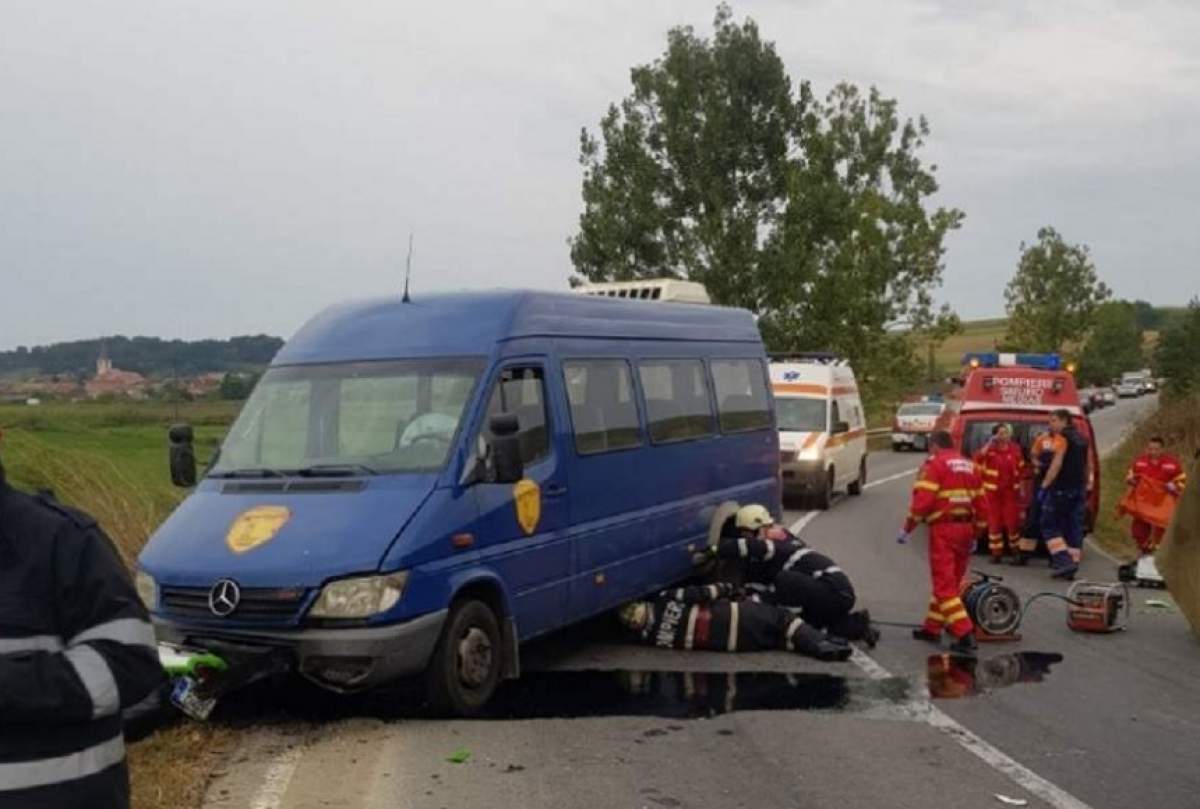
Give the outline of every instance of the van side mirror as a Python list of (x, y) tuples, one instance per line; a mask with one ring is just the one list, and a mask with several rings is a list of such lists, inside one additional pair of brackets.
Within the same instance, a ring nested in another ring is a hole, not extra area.
[(489, 430), (492, 434), (491, 447), (494, 477), (492, 482), (501, 483), (516, 483), (524, 477), (524, 472), (519, 437), (519, 419), (515, 414), (501, 413), (492, 417), (489, 422)]
[(189, 488), (195, 486), (197, 481), (197, 469), (193, 441), (194, 435), (193, 428), (187, 424), (175, 424), (168, 429), (169, 447), (169, 462), (172, 485), (183, 488)]
[(833, 425), (832, 434), (840, 434), (849, 432), (850, 428), (849, 423), (845, 421), (838, 421)]

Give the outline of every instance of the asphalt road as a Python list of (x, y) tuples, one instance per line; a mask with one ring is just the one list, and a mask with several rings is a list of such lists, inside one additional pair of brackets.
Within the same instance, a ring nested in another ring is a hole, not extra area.
[[(351, 700), (261, 692), (225, 708), (237, 720), (259, 719), (208, 793), (210, 807), (397, 809), (401, 807), (858, 807), (1005, 806), (1002, 797), (1060, 809), (1197, 806), (1200, 783), (1195, 751), (1200, 750), (1200, 650), (1179, 614), (1145, 606), (1160, 591), (1137, 591), (1131, 629), (1118, 635), (1082, 635), (1067, 630), (1063, 603), (1044, 599), (1030, 608), (1019, 642), (985, 647), (975, 670), (975, 693), (956, 699), (931, 698), (925, 671), (932, 648), (909, 639), (907, 629), (886, 627), (881, 645), (845, 664), (823, 664), (784, 653), (737, 655), (674, 652), (623, 645), (602, 622), (565, 632), (526, 651), (524, 679), (506, 692), (494, 719), (455, 721), (420, 718), (398, 692)], [(904, 546), (894, 543), (919, 455), (884, 452), (870, 456), (870, 488), (861, 498), (843, 498), (829, 512), (787, 514), (809, 542), (832, 555), (853, 578), (863, 603), (879, 620), (920, 621), (928, 595), (924, 536)], [(1152, 406), (1140, 399), (1097, 414), (1094, 421), (1103, 451)], [(1044, 590), (1065, 591), (1041, 566), (1003, 570), (1007, 582), (1025, 596)], [(1083, 563), (1087, 579), (1115, 580), (1115, 564), (1090, 547)], [(1003, 685), (1020, 666), (1040, 662), (1041, 681)], [(1036, 652), (1063, 656), (1048, 669)], [(948, 684), (967, 688), (962, 674)]]

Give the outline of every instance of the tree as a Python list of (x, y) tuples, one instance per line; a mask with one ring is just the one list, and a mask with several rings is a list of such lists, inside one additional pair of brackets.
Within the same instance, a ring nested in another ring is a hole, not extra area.
[(1005, 290), (1006, 307), (1009, 318), (1005, 341), (1011, 347), (1034, 352), (1062, 351), (1067, 343), (1081, 340), (1090, 328), (1096, 308), (1110, 297), (1110, 289), (1098, 279), (1087, 245), (1068, 245), (1055, 229), (1047, 226), (1038, 231), (1036, 244), (1021, 244), (1021, 254), (1017, 271)]
[(1144, 331), (1157, 329), (1161, 325), (1163, 313), (1148, 302), (1141, 300), (1135, 300), (1133, 304), (1137, 321), (1138, 328)]
[(1142, 330), (1138, 321), (1137, 304), (1124, 301), (1110, 301), (1099, 305), (1094, 315), (1094, 325), (1080, 355), (1079, 377), (1093, 384), (1108, 384), (1123, 372), (1142, 368), (1146, 364), (1142, 349)]
[(1173, 395), (1185, 395), (1200, 394), (1200, 297), (1192, 299), (1187, 308), (1181, 315), (1171, 318), (1165, 329), (1161, 332), (1155, 358), (1158, 372), (1168, 379), (1168, 391)]
[(585, 130), (581, 137), (583, 211), (578, 232), (570, 242), (576, 282), (679, 276), (704, 283), (715, 303), (744, 307), (758, 314), (764, 339), (775, 350), (832, 349), (883, 374), (913, 363), (911, 334), (952, 328), (953, 321), (934, 312), (931, 292), (941, 281), (944, 234), (961, 225), (962, 213), (952, 209), (925, 210), (925, 202), (938, 188), (932, 172), (917, 156), (929, 131), (925, 121), (900, 120), (895, 101), (847, 84), (836, 86), (823, 101), (815, 98), (807, 81), (793, 85), (772, 43), (763, 41), (753, 20), (736, 23), (728, 6), (717, 9), (712, 40), (699, 37), (690, 26), (670, 30), (665, 53), (655, 62), (632, 69), (633, 93), (603, 116), (598, 139)]

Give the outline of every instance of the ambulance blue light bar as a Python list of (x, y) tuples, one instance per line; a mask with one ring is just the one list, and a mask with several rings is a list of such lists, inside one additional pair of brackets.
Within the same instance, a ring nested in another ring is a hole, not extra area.
[(1061, 370), (1063, 367), (1060, 355), (1053, 353), (1012, 353), (990, 352), (969, 352), (963, 355), (962, 364), (974, 367), (992, 368), (1009, 367), (1024, 367), (1052, 371)]

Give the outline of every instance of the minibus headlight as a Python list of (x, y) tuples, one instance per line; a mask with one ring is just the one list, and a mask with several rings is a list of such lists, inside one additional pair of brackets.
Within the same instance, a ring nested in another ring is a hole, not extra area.
[(799, 459), (802, 461), (815, 461), (820, 459), (821, 448), (817, 446), (813, 446), (802, 449), (799, 454)]
[(135, 577), (135, 585), (137, 594), (147, 610), (153, 610), (157, 607), (158, 595), (158, 586), (154, 579), (147, 573), (141, 570), (138, 570)]
[(334, 581), (325, 585), (310, 612), (310, 617), (351, 619), (368, 617), (386, 611), (395, 605), (402, 596), (408, 576), (407, 570), (387, 575), (358, 577)]

